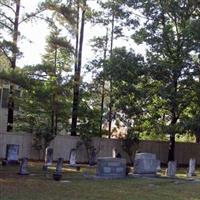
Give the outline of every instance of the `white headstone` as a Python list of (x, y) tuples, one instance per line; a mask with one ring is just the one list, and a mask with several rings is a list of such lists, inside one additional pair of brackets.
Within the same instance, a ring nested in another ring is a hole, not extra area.
[(77, 153), (76, 149), (72, 149), (70, 153), (70, 156), (69, 161), (70, 165), (76, 165), (76, 161)]
[(45, 165), (48, 166), (52, 165), (53, 159), (53, 148), (47, 147), (45, 151)]
[(7, 150), (6, 155), (6, 159), (9, 161), (18, 161), (19, 157), (19, 145), (13, 144), (7, 144), (7, 148), (6, 152)]
[(188, 176), (189, 177), (195, 176), (195, 170), (196, 160), (193, 158), (192, 157), (189, 161), (189, 165)]
[(115, 158), (116, 158), (116, 153), (117, 155), (116, 150), (114, 147), (112, 150), (112, 157)]

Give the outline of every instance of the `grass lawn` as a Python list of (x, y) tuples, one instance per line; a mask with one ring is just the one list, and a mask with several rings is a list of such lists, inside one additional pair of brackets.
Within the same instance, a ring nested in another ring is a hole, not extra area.
[[(182, 179), (167, 179), (161, 178), (157, 179), (153, 178), (134, 178), (132, 177), (124, 179), (107, 180), (91, 179), (86, 178), (82, 175), (86, 172), (89, 174), (95, 174), (95, 169), (86, 166), (82, 168), (80, 172), (78, 172), (72, 169), (65, 167), (61, 183), (52, 179), (52, 174), (55, 169), (51, 168), (46, 175), (42, 170), (42, 163), (29, 163), (29, 172), (32, 173), (28, 176), (22, 176), (16, 175), (20, 166), (8, 166), (4, 167), (0, 166), (0, 200), (200, 200), (200, 181), (188, 181), (185, 176), (186, 172), (186, 168), (179, 171), (178, 175)], [(200, 172), (195, 179), (200, 180)]]

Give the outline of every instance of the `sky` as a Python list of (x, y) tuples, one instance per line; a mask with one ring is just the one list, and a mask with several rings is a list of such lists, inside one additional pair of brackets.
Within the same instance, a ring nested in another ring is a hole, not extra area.
[[(43, 53), (44, 54), (46, 42), (46, 38), (50, 31), (47, 25), (44, 21), (35, 21), (37, 22), (29, 23), (25, 23), (20, 25), (19, 30), (22, 34), (24, 37), (24, 39), (20, 40), (19, 43), (20, 50), (23, 52), (23, 57), (19, 60), (18, 61), (18, 66), (22, 67), (25, 65), (32, 65), (36, 64), (41, 63), (41, 58)], [(94, 57), (94, 54), (90, 46), (89, 40), (93, 38), (95, 35), (99, 35), (106, 34), (106, 30), (101, 29), (103, 28), (94, 27), (90, 24), (86, 24), (85, 29), (83, 48), (83, 66), (90, 60)], [(138, 53), (145, 54), (145, 45), (141, 45), (139, 46), (134, 43), (131, 39), (128, 41), (122, 40), (114, 41), (114, 47), (120, 46), (124, 46), (124, 44), (127, 48), (131, 48), (133, 49)], [(22, 5), (26, 8), (26, 12), (30, 12), (35, 10), (39, 2), (42, 2), (39, 0), (22, 0)], [(94, 8), (94, 0), (93, 0), (89, 2)], [(21, 11), (23, 15), (24, 10), (23, 7), (22, 7)]]

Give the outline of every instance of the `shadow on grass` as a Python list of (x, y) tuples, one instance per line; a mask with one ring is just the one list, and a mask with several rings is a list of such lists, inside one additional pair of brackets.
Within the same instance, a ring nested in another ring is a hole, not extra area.
[[(0, 166), (0, 199), (3, 200), (56, 200), (97, 200), (135, 200), (133, 199), (142, 200), (171, 200), (198, 200), (200, 196), (200, 182), (188, 182), (185, 175), (187, 170), (181, 168), (178, 172), (178, 179), (148, 178), (131, 178), (131, 177), (123, 179), (110, 180), (88, 179), (84, 177), (84, 174), (95, 175), (95, 168), (84, 165), (82, 166), (80, 171), (76, 171), (76, 169), (64, 165), (62, 181), (54, 181), (52, 175), (55, 170), (55, 165), (49, 168), (47, 172), (42, 170), (42, 163), (29, 162), (29, 168), (30, 176), (18, 176), (19, 166), (8, 166), (4, 167)], [(198, 170), (196, 180), (200, 179), (200, 174)], [(160, 172), (163, 176), (164, 170)]]

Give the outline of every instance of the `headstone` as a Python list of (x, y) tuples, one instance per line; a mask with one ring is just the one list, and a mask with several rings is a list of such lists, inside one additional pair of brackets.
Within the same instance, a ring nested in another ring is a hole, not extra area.
[(134, 166), (134, 174), (139, 174), (143, 175), (141, 174), (148, 175), (146, 174), (152, 175), (156, 175), (157, 169), (157, 162), (156, 155), (151, 153), (138, 153), (135, 155)]
[(176, 169), (177, 165), (176, 161), (169, 161), (168, 164), (167, 173), (165, 174), (169, 177), (173, 177), (172, 178), (176, 176)]
[(121, 154), (116, 150), (118, 149), (113, 148), (112, 153), (112, 157), (115, 158), (122, 158)]
[(157, 172), (160, 172), (161, 170), (161, 161), (159, 160), (157, 160), (157, 169), (156, 167)]
[(195, 171), (196, 160), (192, 158), (189, 160), (189, 168), (188, 173), (188, 177), (196, 176)]
[(69, 163), (72, 167), (74, 165), (75, 167), (76, 163), (77, 153), (76, 149), (71, 149), (70, 155), (69, 158)]
[(53, 148), (47, 147), (45, 151), (45, 162), (43, 168), (45, 170), (47, 170), (50, 165), (51, 167), (53, 160)]
[(126, 176), (126, 159), (121, 158), (103, 157), (102, 158), (98, 158), (97, 163), (97, 171), (96, 173), (98, 177), (113, 178), (121, 178)]
[(56, 169), (55, 173), (53, 175), (54, 180), (59, 181), (61, 179), (62, 175), (63, 160), (63, 158), (58, 158)]
[(28, 158), (23, 158), (21, 162), (20, 167), (19, 175), (29, 175), (28, 170)]
[(19, 164), (19, 145), (15, 144), (7, 144), (6, 149), (6, 160), (5, 158), (2, 162), (3, 165), (10, 164)]
[(116, 158), (117, 151), (114, 147), (112, 150), (112, 157), (115, 158)]

